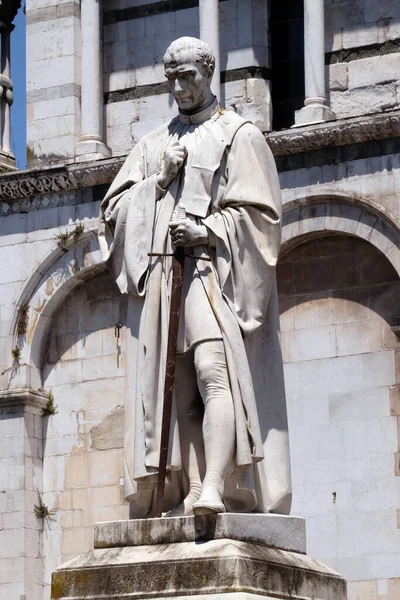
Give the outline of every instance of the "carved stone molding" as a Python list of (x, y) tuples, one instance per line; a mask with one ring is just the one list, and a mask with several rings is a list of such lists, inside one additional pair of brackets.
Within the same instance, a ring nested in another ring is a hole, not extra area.
[(20, 389), (0, 390), (0, 414), (9, 413), (32, 412), (30, 413), (41, 414), (42, 409), (46, 407), (49, 399), (48, 393), (42, 391), (25, 388)]
[[(275, 156), (280, 157), (304, 153), (315, 150), (320, 150), (331, 147), (346, 146), (364, 142), (394, 138), (400, 135), (400, 111), (377, 115), (366, 116), (356, 119), (343, 120), (266, 134), (266, 138)], [(0, 202), (19, 201), (42, 195), (58, 194), (99, 185), (111, 183), (123, 163), (125, 156), (77, 164), (65, 165), (43, 169), (37, 169), (11, 173), (0, 176)], [(16, 206), (13, 210), (0, 211), (3, 214), (33, 210), (39, 206), (29, 206), (29, 201), (25, 200), (20, 206)]]
[(112, 182), (122, 165), (125, 159), (125, 156), (89, 163), (82, 163), (78, 165), (71, 165), (68, 169), (68, 174), (70, 182), (76, 189), (94, 186), (95, 185), (108, 184)]
[(356, 119), (335, 121), (328, 123), (289, 130), (282, 132), (275, 132), (267, 135), (267, 140), (275, 156), (284, 156), (332, 147), (348, 145), (370, 141), (392, 138), (400, 136), (400, 114), (399, 111), (380, 115), (366, 116)]
[(102, 184), (107, 184), (111, 182), (122, 165), (125, 157), (117, 158), (76, 165), (64, 165), (41, 171), (25, 171), (0, 177), (0, 199), (5, 200), (27, 198), (33, 196), (63, 192), (71, 190), (84, 188)]

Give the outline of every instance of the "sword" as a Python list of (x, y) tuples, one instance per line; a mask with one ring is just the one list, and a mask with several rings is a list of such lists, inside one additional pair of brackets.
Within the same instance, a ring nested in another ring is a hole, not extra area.
[[(169, 322), (168, 331), (167, 352), (164, 389), (162, 422), (158, 473), (155, 517), (161, 517), (164, 497), (168, 454), (173, 391), (175, 377), (176, 355), (182, 292), (184, 257), (184, 248), (178, 246), (175, 252), (172, 256), (172, 281)], [(184, 220), (186, 217), (186, 212), (183, 208), (177, 207), (174, 212), (172, 220)]]

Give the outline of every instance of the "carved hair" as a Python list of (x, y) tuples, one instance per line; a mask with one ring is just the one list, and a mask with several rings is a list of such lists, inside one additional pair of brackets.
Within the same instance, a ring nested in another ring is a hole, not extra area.
[(169, 64), (177, 65), (181, 60), (181, 54), (186, 51), (194, 51), (196, 63), (200, 65), (205, 73), (211, 69), (213, 74), (215, 67), (215, 58), (211, 48), (207, 43), (197, 38), (185, 36), (178, 39), (171, 43), (164, 54), (163, 61), (164, 65)]

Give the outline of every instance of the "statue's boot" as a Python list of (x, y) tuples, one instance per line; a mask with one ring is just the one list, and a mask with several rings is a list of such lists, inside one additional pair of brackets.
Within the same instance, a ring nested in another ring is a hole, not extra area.
[(195, 516), (199, 516), (203, 515), (219, 513), (225, 513), (226, 509), (224, 504), (220, 493), (216, 487), (208, 485), (209, 486), (204, 486), (200, 497), (198, 501), (193, 504), (193, 512)]
[(182, 502), (176, 507), (172, 509), (165, 514), (166, 518), (167, 517), (193, 516), (194, 512), (193, 511), (193, 505), (199, 500), (200, 490), (195, 492), (190, 492)]

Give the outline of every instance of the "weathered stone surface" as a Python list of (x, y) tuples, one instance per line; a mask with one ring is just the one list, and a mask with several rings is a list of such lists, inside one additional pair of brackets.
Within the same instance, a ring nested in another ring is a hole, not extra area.
[(138, 519), (105, 523), (99, 523), (95, 525), (95, 548), (107, 548), (123, 546), (129, 546), (150, 545), (183, 542), (199, 542), (214, 539), (230, 539), (262, 544), (275, 548), (301, 553), (306, 553), (306, 543), (305, 520), (301, 518), (269, 514), (244, 514), (227, 513), (214, 515), (207, 517), (178, 517), (155, 519)]
[[(367, 58), (357, 61), (350, 62), (348, 66), (348, 83), (350, 89), (366, 86), (379, 83), (395, 81), (400, 78), (400, 54), (389, 54), (384, 56)], [(343, 62), (340, 66), (344, 66)]]
[(98, 425), (91, 430), (91, 436), (92, 446), (98, 450), (104, 450), (123, 447), (124, 427), (124, 407), (119, 406), (114, 410)]
[[(98, 548), (76, 558), (62, 566), (53, 574), (51, 599), (81, 600), (100, 597), (106, 600), (129, 598), (173, 597), (182, 599), (188, 597), (232, 599), (243, 598), (280, 598), (284, 600), (305, 600), (317, 598), (323, 600), (346, 600), (346, 582), (337, 572), (302, 554), (269, 547), (261, 543), (248, 543), (243, 522), (236, 532), (238, 539), (212, 539), (201, 541), (121, 547), (121, 540), (115, 537), (116, 546), (103, 549)], [(202, 517), (210, 521), (209, 526), (212, 531), (214, 518)], [(253, 515), (236, 515), (239, 525), (239, 519)], [(258, 515), (268, 521), (270, 515)]]
[(345, 91), (348, 87), (348, 63), (337, 63), (329, 65), (329, 80), (330, 90), (335, 91)]
[(357, 88), (353, 90), (345, 92), (331, 92), (331, 106), (337, 116), (342, 118), (351, 117), (355, 117), (361, 114), (375, 113), (395, 107), (397, 103), (395, 83), (385, 85), (374, 85)]

